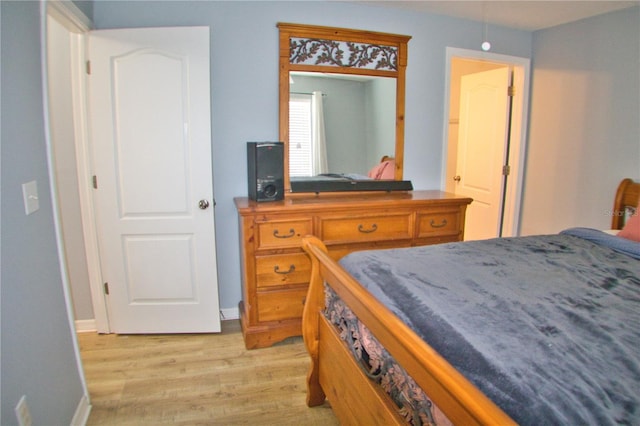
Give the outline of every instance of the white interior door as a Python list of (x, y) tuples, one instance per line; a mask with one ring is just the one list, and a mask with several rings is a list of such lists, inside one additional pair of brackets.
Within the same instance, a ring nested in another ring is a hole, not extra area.
[(211, 159), (209, 41), (209, 29), (204, 27), (103, 30), (92, 32), (89, 39), (89, 58), (91, 62), (89, 85), (92, 155), (97, 184), (94, 198), (103, 278), (108, 284), (107, 306), (111, 331), (118, 333), (166, 333), (219, 332), (220, 328), (215, 242)]
[(503, 168), (508, 137), (509, 103), (508, 89), (510, 77), (509, 67), (462, 76), (461, 80), (458, 148), (455, 193), (474, 198), (467, 210), (465, 225), (465, 240), (474, 240), (498, 237), (502, 211)]

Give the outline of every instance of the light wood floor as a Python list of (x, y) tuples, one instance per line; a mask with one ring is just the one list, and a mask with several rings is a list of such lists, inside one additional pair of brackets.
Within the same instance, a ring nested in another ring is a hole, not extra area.
[(162, 335), (100, 335), (93, 333), (78, 333), (81, 355), (93, 409), (87, 425), (155, 425), (159, 424), (206, 425), (234, 425), (249, 424), (272, 425), (338, 425), (337, 421), (328, 404), (320, 407), (308, 408), (305, 403), (306, 390), (305, 381), (309, 360), (301, 338), (292, 338), (272, 347), (248, 351), (245, 348), (237, 321), (224, 321), (222, 334)]

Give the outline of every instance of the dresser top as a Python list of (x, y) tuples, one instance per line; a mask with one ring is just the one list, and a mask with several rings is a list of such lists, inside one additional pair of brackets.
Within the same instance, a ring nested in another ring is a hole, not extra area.
[(351, 207), (366, 208), (367, 206), (382, 205), (386, 207), (400, 207), (418, 204), (424, 205), (457, 204), (470, 204), (473, 199), (437, 190), (415, 190), (410, 191), (339, 193), (317, 193), (293, 194), (280, 201), (271, 201), (259, 202), (243, 197), (234, 198), (236, 208), (243, 213), (258, 212), (262, 213), (314, 209), (322, 210), (340, 207)]

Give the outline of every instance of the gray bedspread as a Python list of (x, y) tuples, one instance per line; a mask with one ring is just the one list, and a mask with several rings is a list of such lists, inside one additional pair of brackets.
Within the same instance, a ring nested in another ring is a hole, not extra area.
[(620, 239), (597, 231), (579, 228), (552, 235), (499, 239), (413, 248), (356, 252), (344, 257), (340, 262), (351, 274), (518, 423), (534, 425), (573, 425), (640, 424), (640, 259), (640, 243), (632, 243), (620, 249)]

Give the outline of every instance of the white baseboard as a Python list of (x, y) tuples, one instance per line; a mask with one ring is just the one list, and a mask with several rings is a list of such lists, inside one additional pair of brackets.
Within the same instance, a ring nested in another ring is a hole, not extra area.
[(76, 320), (75, 322), (76, 332), (96, 332), (97, 328), (95, 319), (90, 319), (88, 320)]
[(71, 422), (71, 426), (84, 426), (88, 420), (90, 414), (91, 408), (88, 397), (85, 394), (81, 399), (78, 405), (72, 420)]
[(239, 310), (236, 306), (236, 308), (232, 308), (220, 309), (221, 319), (224, 320), (235, 320), (240, 318), (239, 314)]
[[(76, 320), (75, 322), (76, 332), (80, 333), (83, 332), (96, 332), (97, 328), (95, 319), (90, 319), (88, 320)], [(239, 310), (236, 306), (236, 308), (232, 308), (220, 309), (220, 315), (222, 320), (236, 320), (240, 318), (239, 314)]]

